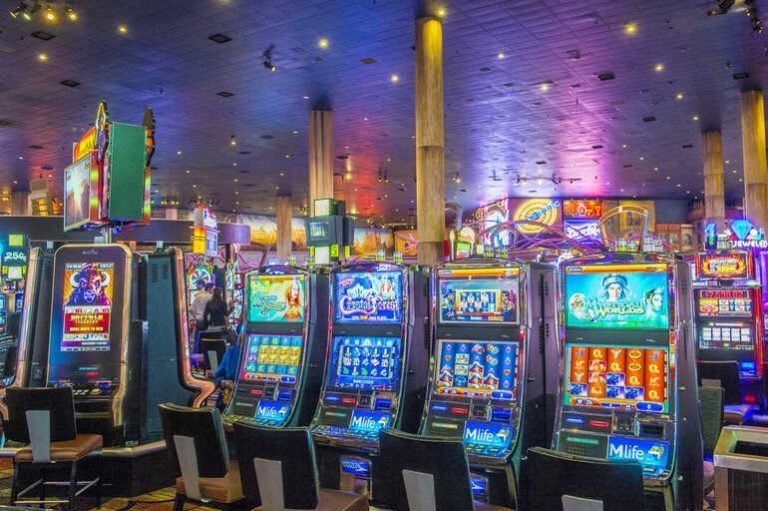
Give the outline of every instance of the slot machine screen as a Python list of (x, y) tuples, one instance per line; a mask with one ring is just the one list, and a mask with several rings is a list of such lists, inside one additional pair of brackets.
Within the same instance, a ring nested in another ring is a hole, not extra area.
[(331, 387), (364, 390), (395, 391), (398, 383), (401, 341), (400, 337), (372, 337), (350, 336), (334, 336), (332, 344), (328, 378)]
[(451, 269), (439, 270), (439, 318), (441, 323), (446, 324), (478, 323), (519, 324), (519, 270), (515, 268), (490, 268), (473, 270)]
[(753, 312), (753, 303), (751, 289), (722, 289), (695, 289), (695, 297), (697, 308), (697, 312), (700, 317), (722, 317), (735, 316), (750, 317)]
[(265, 335), (249, 334), (245, 347), (246, 351), (243, 358), (243, 366), (241, 372), (241, 381), (265, 381), (291, 383), (296, 383), (299, 374), (302, 352), (302, 336)]
[(388, 272), (360, 272), (340, 273), (336, 275), (335, 314), (335, 320), (339, 323), (379, 323), (396, 324), (402, 322), (403, 296), (403, 274), (397, 270)]
[(490, 341), (484, 340), (451, 340), (439, 339), (438, 344), (439, 363), (435, 363), (435, 394), (447, 396), (476, 397), (510, 400), (515, 399), (519, 358), (517, 342)]
[(291, 274), (287, 275), (260, 275), (250, 277), (248, 283), (248, 322), (300, 323), (304, 321), (305, 311), (305, 276), (300, 274)]
[(669, 296), (666, 266), (662, 264), (638, 265), (567, 266), (565, 272), (566, 327), (571, 328), (669, 330)]
[(114, 280), (114, 262), (92, 262), (72, 263), (66, 262), (64, 270), (63, 295), (63, 335), (59, 347), (61, 352), (105, 352), (110, 350), (110, 333)]
[(564, 389), (564, 405), (574, 407), (619, 409), (623, 410), (653, 413), (668, 413), (669, 409), (668, 386), (669, 374), (668, 352), (666, 348), (645, 348), (634, 346), (608, 345), (567, 344)]

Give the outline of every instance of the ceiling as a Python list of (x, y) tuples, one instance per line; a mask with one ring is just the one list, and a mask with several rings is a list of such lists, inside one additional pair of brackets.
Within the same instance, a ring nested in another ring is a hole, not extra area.
[[(0, 24), (0, 185), (24, 186), (30, 178), (48, 178), (55, 196), (61, 196), (63, 168), (70, 162), (71, 145), (93, 121), (98, 100), (106, 99), (113, 120), (140, 124), (145, 106), (153, 107), (157, 123), (153, 179), (155, 198), (174, 197), (184, 205), (198, 197), (215, 202), (217, 210), (270, 214), (276, 194), (292, 193), (297, 213), (307, 204), (307, 112), (315, 105), (334, 109), (336, 155), (336, 180), (337, 197), (346, 199), (350, 210), (379, 222), (414, 223), (414, 20), (418, 9), (413, 0), (165, 0), (161, 2), (74, 0), (80, 18), (75, 22), (22, 21), (1, 13)], [(710, 17), (705, 14), (713, 2), (694, 0), (463, 0), (446, 0), (444, 26), (446, 201), (459, 203), (467, 210), (505, 196), (694, 198), (703, 192), (701, 130), (722, 128), (728, 197), (743, 195), (738, 92), (761, 84), (766, 76), (768, 34), (754, 35), (744, 12)], [(263, 67), (262, 52), (273, 43), (274, 73)], [(56, 36), (46, 42), (30, 35), (41, 30)], [(219, 44), (208, 37), (223, 33), (232, 40)], [(5, 12), (19, 2), (1, 0)], [(756, 5), (768, 17), (768, 0)], [(80, 82), (75, 88), (61, 84), (65, 79)], [(319, 47), (320, 38), (327, 38), (328, 48)], [(637, 30), (627, 35), (627, 23)]]

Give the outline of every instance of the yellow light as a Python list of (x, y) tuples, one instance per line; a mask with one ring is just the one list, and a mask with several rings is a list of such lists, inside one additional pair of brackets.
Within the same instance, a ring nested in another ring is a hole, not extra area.
[(446, 15), (446, 9), (443, 7), (441, 7), (436, 10), (436, 16), (440, 18), (444, 18)]
[(684, 98), (684, 94), (682, 92), (678, 92), (675, 97), (676, 100), (682, 100)]
[(327, 49), (329, 46), (329, 40), (326, 38), (320, 38), (318, 41), (318, 47), (322, 49)]
[(70, 8), (66, 11), (66, 12), (68, 19), (73, 22), (78, 20), (78, 16), (77, 12)]
[(654, 69), (656, 72), (660, 72), (664, 71), (665, 67), (664, 64), (660, 63), (657, 63), (654, 68)]
[(694, 115), (692, 118), (693, 121), (697, 121), (699, 120), (699, 116), (698, 115)]
[(399, 82), (399, 76), (396, 74), (392, 74), (390, 78), (390, 80), (392, 83), (396, 83)]
[(347, 172), (345, 175), (345, 179), (348, 181), (352, 180), (352, 174), (351, 172)]
[(539, 88), (542, 92), (546, 92), (549, 91), (550, 87), (550, 84), (545, 82), (546, 83), (541, 83)]
[(501, 52), (497, 54), (497, 59), (505, 59), (506, 57), (505, 53)]
[(41, 62), (47, 62), (49, 59), (48, 55), (45, 53), (40, 53), (37, 58)]
[(235, 138), (233, 137), (230, 141), (230, 145), (232, 146), (236, 146), (237, 144), (237, 142)]
[(624, 29), (625, 34), (630, 35), (635, 35), (637, 32), (637, 24), (633, 23), (629, 23), (625, 24)]
[(55, 11), (49, 7), (45, 10), (44, 16), (46, 20), (50, 22), (54, 22), (57, 21), (57, 15)]
[(127, 34), (128, 32), (128, 28), (126, 25), (120, 24), (122, 25), (118, 25), (117, 29), (120, 34)]

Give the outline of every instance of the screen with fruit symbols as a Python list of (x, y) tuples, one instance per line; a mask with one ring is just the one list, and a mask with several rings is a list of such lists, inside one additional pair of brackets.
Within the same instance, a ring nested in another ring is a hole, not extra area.
[(511, 342), (479, 340), (451, 340), (439, 339), (438, 344), (439, 363), (435, 366), (436, 373), (434, 390), (436, 394), (447, 396), (480, 397), (511, 400), (515, 398), (518, 367), (518, 342)]
[(367, 390), (378, 390), (391, 391), (396, 389), (399, 375), (400, 351), (401, 338), (395, 337), (335, 336), (333, 341), (329, 366), (329, 380), (331, 387)]

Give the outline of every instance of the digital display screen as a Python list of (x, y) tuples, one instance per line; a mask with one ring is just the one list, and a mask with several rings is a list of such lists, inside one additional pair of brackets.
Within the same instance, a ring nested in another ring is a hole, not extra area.
[(753, 312), (753, 303), (751, 290), (747, 289), (731, 289), (722, 288), (718, 289), (696, 289), (695, 293), (698, 315), (705, 317), (740, 316), (751, 316)]
[(698, 254), (695, 259), (696, 273), (699, 278), (708, 278), (729, 279), (748, 278), (752, 272), (753, 268), (749, 254), (745, 253), (732, 253), (728, 254)]
[(755, 350), (750, 323), (734, 321), (730, 322), (726, 321), (700, 321), (698, 329), (698, 344), (700, 349), (707, 350), (744, 351), (750, 352)]
[(257, 410), (254, 418), (258, 420), (269, 421), (277, 421), (281, 423), (285, 421), (291, 408), (291, 403), (262, 400), (258, 404)]
[(455, 258), (460, 259), (467, 258), (471, 256), (471, 246), (472, 246), (470, 242), (462, 241), (457, 241), (455, 251)]
[(667, 468), (669, 460), (669, 444), (665, 442), (624, 437), (610, 436), (608, 444), (607, 460), (634, 461), (640, 463), (643, 467), (645, 473), (650, 473), (657, 476)]
[(64, 205), (64, 228), (65, 230), (79, 226), (89, 222), (91, 218), (90, 211), (91, 189), (91, 155), (89, 154), (66, 168), (65, 170), (64, 183), (65, 196)]
[(578, 407), (603, 408), (615, 408), (624, 410), (657, 413), (668, 413), (668, 354), (666, 348), (641, 348), (632, 346), (567, 344), (564, 391), (564, 405)]
[(288, 275), (266, 275), (250, 276), (248, 283), (248, 311), (247, 322), (256, 322), (299, 323), (304, 322), (305, 312), (305, 276), (301, 274), (292, 274)]
[(335, 318), (338, 323), (398, 323), (402, 322), (403, 296), (403, 274), (397, 270), (388, 272), (370, 272), (340, 273), (336, 275), (335, 308)]
[(516, 387), (518, 358), (518, 344), (514, 342), (490, 341), (447, 340), (441, 339), (438, 344), (439, 361), (436, 365), (435, 392), (442, 395), (451, 395), (473, 397), (482, 396), (498, 399), (514, 400)]
[(246, 349), (241, 376), (242, 381), (279, 381), (289, 383), (295, 383), (298, 377), (302, 346), (302, 336), (261, 335), (249, 334), (247, 338)]
[(110, 351), (110, 327), (113, 293), (114, 263), (98, 262), (68, 263), (64, 266), (63, 299), (63, 335), (60, 346), (61, 352), (100, 351)]
[(620, 329), (646, 329), (669, 330), (669, 299), (667, 275), (665, 265), (659, 264), (641, 265), (567, 266), (565, 275), (566, 327), (575, 328)]
[(519, 270), (515, 268), (490, 268), (488, 269), (462, 270), (442, 270), (439, 274), (439, 307), (441, 323), (484, 323), (519, 324)]
[(329, 368), (329, 381), (332, 387), (368, 390), (383, 390), (390, 391), (395, 390), (399, 375), (400, 349), (401, 338), (392, 337), (363, 337), (337, 336), (333, 338)]
[(464, 441), (466, 444), (479, 445), (502, 450), (508, 449), (513, 436), (513, 427), (506, 425), (502, 425), (485, 422), (476, 422), (468, 421), (465, 423), (464, 436)]
[(378, 432), (383, 429), (389, 427), (392, 418), (391, 414), (383, 412), (366, 411), (358, 409), (354, 409), (349, 425), (349, 429), (356, 431), (373, 432)]

